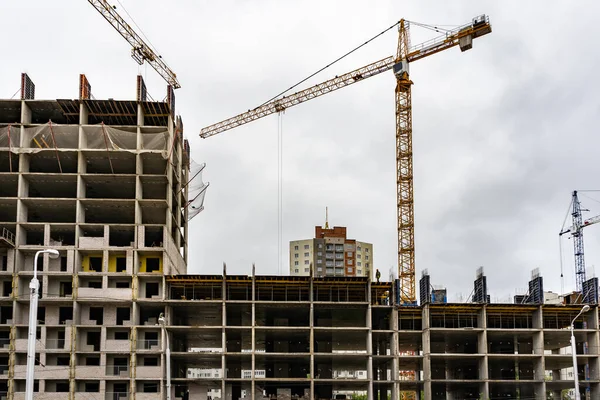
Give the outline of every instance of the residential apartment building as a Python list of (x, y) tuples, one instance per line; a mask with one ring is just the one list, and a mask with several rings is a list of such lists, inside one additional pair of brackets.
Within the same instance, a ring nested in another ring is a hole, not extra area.
[[(175, 118), (173, 90), (169, 90), (167, 102), (146, 101), (144, 81), (138, 76), (138, 98), (134, 100), (96, 100), (91, 98), (91, 87), (85, 76), (80, 76), (80, 96), (74, 100), (39, 100), (34, 98), (35, 87), (27, 75), (22, 75), (22, 99), (0, 101), (0, 398), (23, 399), (25, 394), (30, 282), (36, 267), (40, 283), (35, 372), (35, 399), (155, 399), (164, 393), (165, 362), (158, 316), (165, 311), (165, 275), (186, 273), (188, 204), (189, 148), (183, 138), (181, 118)], [(35, 252), (49, 248), (57, 250), (60, 256), (55, 260), (44, 254), (33, 266)]]
[(291, 241), (289, 249), (290, 259), (290, 275), (297, 276), (308, 276), (312, 265), (314, 276), (358, 276), (373, 277), (373, 244), (347, 238), (347, 227), (337, 227), (329, 228), (327, 223), (325, 227), (315, 226), (315, 237), (310, 239)]

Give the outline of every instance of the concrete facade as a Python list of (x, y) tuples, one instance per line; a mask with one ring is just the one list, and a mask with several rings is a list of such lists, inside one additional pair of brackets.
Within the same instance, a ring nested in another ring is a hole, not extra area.
[(23, 399), (25, 395), (29, 302), (29, 283), (33, 275), (33, 258), (38, 250), (52, 248), (60, 251), (59, 259), (41, 256), (37, 266), (41, 297), (39, 301), (35, 399), (155, 399), (163, 394), (165, 373), (161, 329), (156, 319), (165, 309), (165, 274), (186, 274), (188, 177), (189, 149), (183, 138), (181, 119), (173, 117), (172, 103), (146, 101), (143, 81), (138, 77), (138, 99), (132, 101), (90, 100), (89, 84), (82, 74), (83, 91), (79, 100), (37, 100), (33, 98), (34, 90), (26, 90), (22, 100), (0, 100), (0, 308), (0, 398)]

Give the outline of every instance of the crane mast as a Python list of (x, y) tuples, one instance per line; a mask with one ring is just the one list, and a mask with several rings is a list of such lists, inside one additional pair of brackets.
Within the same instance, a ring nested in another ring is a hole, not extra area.
[(174, 72), (169, 68), (160, 55), (157, 55), (152, 49), (131, 27), (116, 11), (106, 0), (87, 0), (122, 36), (132, 47), (131, 54), (132, 58), (141, 66), (145, 60), (173, 89), (177, 89), (181, 87)]
[(390, 70), (394, 72), (396, 79), (395, 97), (396, 103), (396, 159), (398, 258), (398, 275), (400, 282), (400, 303), (405, 304), (416, 304), (414, 224), (412, 122), (411, 82), (408, 71), (408, 64), (456, 46), (460, 47), (461, 51), (469, 50), (472, 46), (472, 40), (491, 32), (491, 26), (487, 15), (482, 15), (475, 18), (469, 23), (448, 31), (443, 35), (411, 47), (409, 29), (409, 22), (402, 19), (399, 23), (399, 38), (396, 56), (390, 56), (295, 93), (274, 100), (235, 116), (201, 129), (200, 137), (206, 138), (275, 113), (281, 112), (290, 107), (364, 80)]
[(578, 191), (573, 191), (572, 196), (572, 210), (571, 214), (572, 218), (572, 226), (567, 229), (563, 230), (558, 234), (561, 236), (567, 233), (570, 233), (573, 239), (576, 281), (576, 290), (579, 292), (583, 292), (583, 285), (586, 280), (586, 271), (584, 251), (583, 228), (600, 222), (600, 215), (584, 220), (582, 216), (582, 211), (590, 211), (581, 209), (581, 204), (578, 197)]

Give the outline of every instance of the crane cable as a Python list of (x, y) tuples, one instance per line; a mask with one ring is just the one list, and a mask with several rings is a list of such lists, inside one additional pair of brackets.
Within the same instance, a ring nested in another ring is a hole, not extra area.
[[(565, 294), (564, 293), (564, 283), (563, 264), (563, 260), (562, 243), (561, 239), (563, 235), (559, 234), (559, 247), (560, 267), (561, 289), (561, 293)], [(567, 212), (563, 221), (562, 228), (561, 226), (560, 232), (563, 232), (565, 227), (566, 221), (570, 213), (571, 207), (573, 203), (572, 199), (568, 206)]]
[(278, 274), (281, 275), (283, 270), (282, 268), (283, 260), (282, 235), (283, 237), (283, 211), (282, 213), (283, 206), (283, 112), (279, 112), (278, 115), (277, 138), (277, 148), (278, 190), (277, 196), (278, 208), (278, 243), (277, 241), (278, 255), (277, 263), (278, 269)]
[(340, 57), (301, 80), (287, 89), (274, 96), (260, 105), (260, 107), (274, 100), (313, 77), (326, 69), (330, 67), (339, 61), (353, 53), (377, 38), (381, 36), (393, 28), (399, 25), (400, 22), (397, 22), (391, 26), (368, 40), (367, 41), (351, 50)]

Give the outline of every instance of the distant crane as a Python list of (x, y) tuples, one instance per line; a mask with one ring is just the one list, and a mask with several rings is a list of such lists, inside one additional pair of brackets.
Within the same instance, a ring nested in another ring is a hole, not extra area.
[[(444, 35), (411, 47), (409, 31), (409, 22), (403, 19), (398, 22), (399, 38), (396, 56), (393, 55), (293, 94), (275, 99), (246, 112), (201, 129), (200, 137), (206, 138), (275, 113), (281, 112), (288, 108), (393, 69), (396, 79), (395, 97), (396, 101), (396, 175), (397, 197), (398, 261), (398, 277), (400, 281), (400, 302), (407, 305), (416, 304), (413, 179), (412, 116), (411, 87), (413, 83), (409, 78), (408, 67), (410, 63), (451, 48), (457, 46), (463, 51), (472, 49), (472, 40), (492, 32), (487, 15), (480, 15), (467, 24), (446, 31)], [(412, 23), (439, 32), (439, 28), (427, 25)]]
[(175, 73), (169, 68), (167, 64), (163, 61), (161, 56), (156, 54), (152, 49), (131, 27), (106, 0), (87, 0), (91, 5), (111, 24), (132, 47), (131, 54), (132, 58), (141, 66), (145, 60), (173, 89), (177, 89), (181, 87)]
[(576, 290), (583, 293), (583, 284), (586, 280), (586, 270), (584, 256), (583, 228), (600, 222), (600, 215), (584, 220), (582, 216), (582, 211), (590, 211), (582, 208), (579, 200), (577, 191), (573, 191), (571, 204), (572, 206), (572, 226), (559, 232), (559, 236), (570, 233), (573, 239), (575, 263), (576, 285)]

